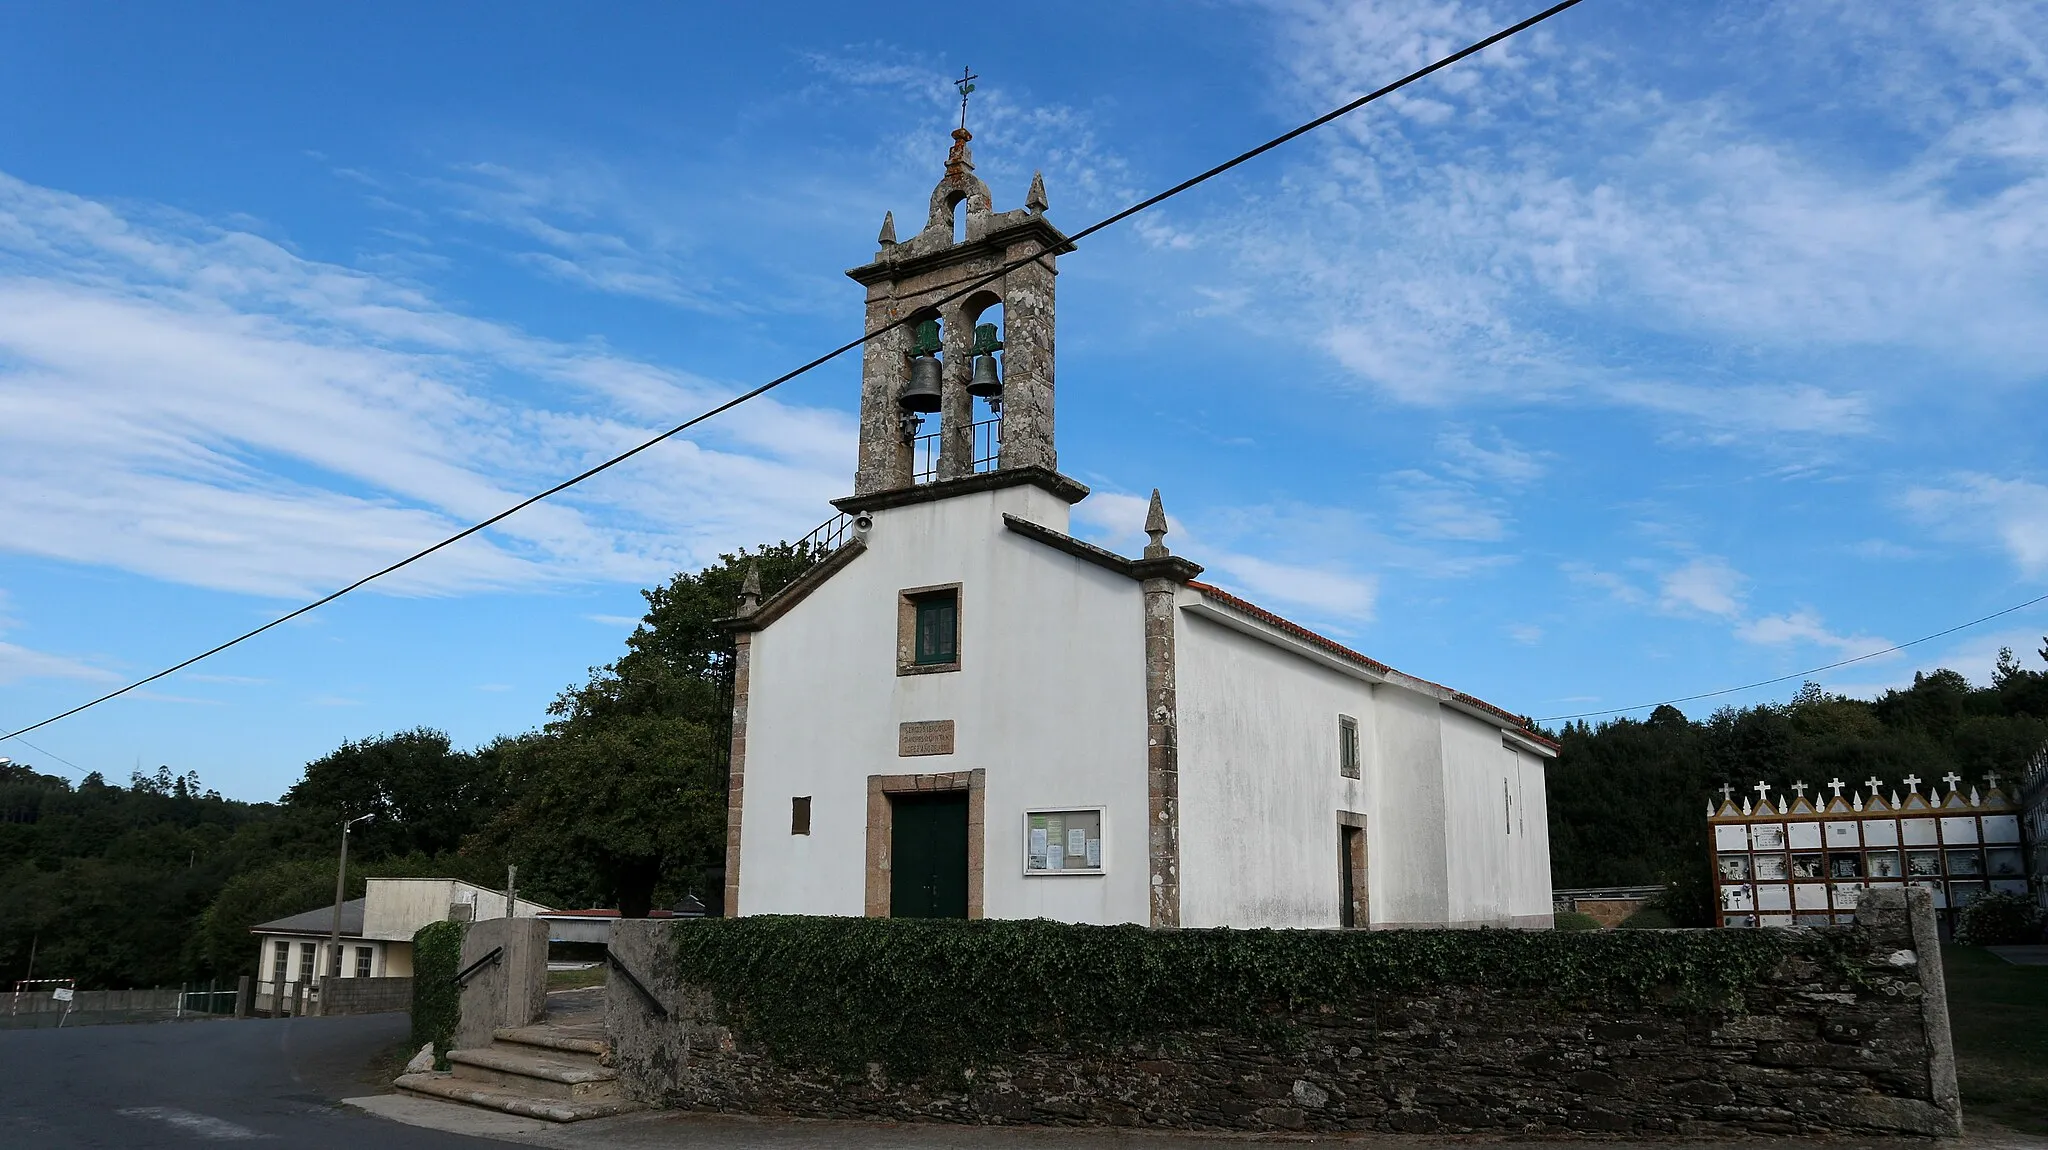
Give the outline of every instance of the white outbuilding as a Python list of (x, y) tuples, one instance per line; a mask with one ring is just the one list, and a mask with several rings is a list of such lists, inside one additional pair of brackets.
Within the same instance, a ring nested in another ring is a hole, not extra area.
[(886, 219), (876, 260), (848, 273), (869, 290), (862, 393), (858, 474), (838, 518), (816, 533), (817, 565), (764, 602), (752, 586), (739, 607), (725, 913), (989, 917), (1198, 927), (1549, 927), (1552, 916), (1544, 769), (1557, 750), (1522, 718), (1452, 689), (1403, 674), (1201, 580), (1201, 566), (1168, 550), (1166, 520), (1155, 492), (1142, 556), (1128, 559), (1072, 537), (1069, 510), (1089, 492), (1056, 469), (1053, 432), (1054, 262), (1069, 242), (1045, 217), (1045, 191), (1035, 178), (1023, 209), (995, 213), (960, 129), (920, 234), (900, 244)]

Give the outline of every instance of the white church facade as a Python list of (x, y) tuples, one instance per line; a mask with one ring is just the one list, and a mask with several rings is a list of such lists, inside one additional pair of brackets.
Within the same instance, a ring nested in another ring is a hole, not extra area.
[(1143, 556), (1128, 559), (1072, 537), (1068, 517), (1088, 489), (1057, 471), (1053, 437), (1053, 282), (1065, 237), (1046, 220), (1043, 186), (1036, 178), (1022, 210), (995, 213), (960, 130), (922, 232), (901, 244), (886, 220), (876, 261), (848, 273), (868, 289), (868, 331), (883, 333), (865, 347), (858, 475), (818, 564), (767, 600), (751, 587), (739, 606), (725, 913), (985, 917), (1202, 927), (1550, 926), (1552, 919), (1544, 771), (1556, 748), (1510, 712), (1388, 667), (1202, 581), (1198, 563), (1171, 553), (1156, 492)]

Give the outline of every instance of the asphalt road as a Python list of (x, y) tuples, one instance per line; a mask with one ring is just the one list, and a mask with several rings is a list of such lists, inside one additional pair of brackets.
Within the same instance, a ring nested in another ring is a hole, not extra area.
[(0, 1147), (73, 1148), (96, 1147), (188, 1147), (261, 1140), (308, 1150), (487, 1148), (501, 1150), (505, 1143), (388, 1122), (335, 1104), (340, 1097), (370, 1093), (365, 1070), (379, 1052), (406, 1037), (408, 1017), (403, 1013), (325, 1019), (225, 1020), (0, 1032)]

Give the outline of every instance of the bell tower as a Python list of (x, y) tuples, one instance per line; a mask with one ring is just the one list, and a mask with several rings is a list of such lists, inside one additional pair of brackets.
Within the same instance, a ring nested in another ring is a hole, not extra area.
[[(864, 346), (856, 498), (994, 471), (1036, 469), (1050, 478), (1054, 473), (1054, 288), (1056, 256), (1072, 245), (1043, 215), (1048, 206), (1041, 177), (1035, 173), (1022, 209), (996, 213), (988, 188), (975, 171), (964, 112), (920, 232), (898, 243), (892, 213), (885, 216), (874, 261), (846, 273), (866, 288), (866, 332), (908, 320)], [(1019, 266), (955, 299), (945, 298), (1019, 260)], [(1000, 308), (1001, 324), (989, 322)]]

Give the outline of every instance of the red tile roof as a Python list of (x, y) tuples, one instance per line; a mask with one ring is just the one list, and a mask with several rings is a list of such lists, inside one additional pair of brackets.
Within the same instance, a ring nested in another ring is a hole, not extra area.
[(1472, 696), (1430, 681), (1407, 675), (1309, 629), (1207, 583), (1191, 580), (1185, 585), (1236, 611), (1382, 675), (1390, 676), (1430, 688), (1462, 703), (1494, 715), (1532, 741), (1556, 749), (1558, 744), (1533, 730), (1530, 720)]

